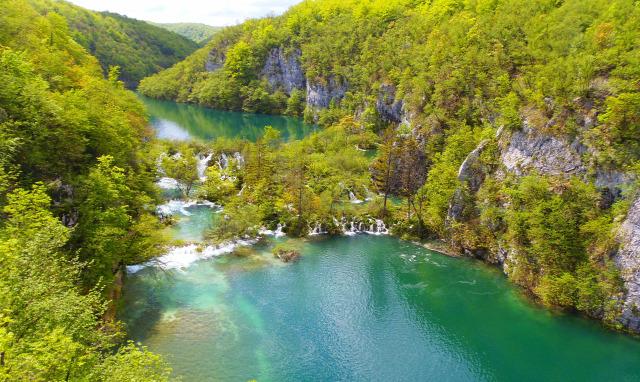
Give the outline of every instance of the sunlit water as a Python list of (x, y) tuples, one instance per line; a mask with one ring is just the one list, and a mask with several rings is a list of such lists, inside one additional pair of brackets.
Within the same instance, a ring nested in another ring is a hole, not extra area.
[[(296, 262), (285, 264), (274, 258), (270, 251), (276, 243), (288, 238), (272, 239), (254, 246), (255, 252), (246, 258), (229, 254), (233, 246), (199, 248), (190, 242), (200, 242), (216, 207), (190, 204), (175, 200), (162, 207), (180, 220), (168, 233), (186, 244), (170, 250), (158, 264), (131, 268), (126, 280), (122, 318), (127, 325), (131, 338), (168, 357), (175, 373), (190, 381), (424, 381), (640, 381), (640, 341), (635, 337), (609, 331), (581, 317), (550, 312), (530, 304), (498, 269), (473, 260), (447, 257), (390, 236), (357, 235), (346, 237), (316, 236), (309, 240), (296, 242), (304, 256)], [(193, 111), (192, 106), (145, 99), (155, 118), (170, 118), (168, 110), (191, 122), (179, 127), (190, 136), (208, 137), (206, 110)]]
[(128, 278), (124, 318), (134, 339), (169, 357), (174, 369), (188, 381), (244, 381), (255, 379), (262, 381), (407, 381), (450, 380), (455, 381), (572, 380), (577, 381), (640, 380), (640, 343), (634, 337), (610, 332), (582, 318), (551, 313), (531, 306), (498, 270), (476, 261), (447, 257), (389, 236), (358, 235), (351, 237), (325, 237), (304, 243), (302, 260), (287, 264), (276, 262), (264, 247), (258, 247), (259, 254), (249, 258), (241, 258), (231, 255), (196, 262), (181, 270), (144, 269)]
[(191, 104), (158, 100), (142, 96), (138, 96), (145, 105), (151, 117), (151, 124), (157, 132), (159, 138), (174, 140), (188, 140), (194, 138), (209, 140), (219, 137), (226, 137), (230, 138), (243, 137), (253, 141), (264, 135), (264, 127), (268, 125), (280, 131), (283, 138), (288, 139), (301, 139), (315, 130), (316, 126), (307, 124), (300, 118), (281, 116), (243, 113), (215, 110)]

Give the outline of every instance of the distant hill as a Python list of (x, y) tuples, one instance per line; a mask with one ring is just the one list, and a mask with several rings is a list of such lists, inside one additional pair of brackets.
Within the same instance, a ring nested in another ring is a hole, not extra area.
[(151, 24), (179, 34), (188, 38), (200, 44), (203, 44), (209, 41), (215, 33), (216, 33), (223, 28), (197, 23), (158, 23), (148, 22)]
[(106, 12), (94, 12), (65, 1), (39, 0), (27, 0), (33, 7), (43, 15), (54, 12), (64, 17), (67, 21), (68, 33), (80, 44), (99, 60), (103, 70), (106, 74), (111, 66), (121, 66), (120, 78), (128, 88), (135, 88), (141, 79), (167, 68), (184, 59), (198, 48), (197, 43), (181, 35), (139, 20), (129, 18), (118, 14)]

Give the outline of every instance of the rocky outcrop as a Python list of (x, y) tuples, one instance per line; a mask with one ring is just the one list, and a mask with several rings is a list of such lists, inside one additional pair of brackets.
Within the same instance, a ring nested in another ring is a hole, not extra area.
[[(472, 196), (479, 190), (487, 176), (500, 181), (508, 174), (520, 176), (536, 173), (546, 176), (578, 177), (585, 181), (592, 181), (601, 193), (598, 205), (603, 210), (609, 209), (616, 200), (624, 196), (621, 191), (636, 179), (632, 174), (609, 168), (598, 166), (594, 158), (597, 152), (582, 142), (581, 137), (593, 124), (593, 119), (587, 117), (579, 119), (578, 133), (573, 137), (555, 135), (546, 130), (534, 127), (525, 118), (523, 130), (508, 133), (501, 128), (496, 136), (499, 149), (497, 158), (498, 170), (488, 169), (482, 166), (481, 156), (487, 145), (486, 140), (469, 154), (459, 169), (458, 179), (461, 183), (451, 199), (447, 219), (468, 224), (465, 229), (472, 230), (479, 224), (466, 217), (473, 215), (475, 200)], [(621, 246), (614, 258), (614, 262), (620, 269), (626, 291), (624, 296), (619, 296), (621, 315), (617, 322), (631, 332), (640, 332), (640, 196), (634, 200), (626, 218), (619, 229), (618, 236)], [(505, 273), (510, 274), (518, 265), (518, 256), (504, 238), (497, 238), (490, 248), (473, 246), (455, 241), (461, 252), (471, 254), (502, 265)], [(498, 232), (500, 227), (492, 227), (490, 221), (481, 223), (491, 232)]]
[(459, 168), (458, 179), (462, 184), (456, 190), (450, 202), (447, 216), (448, 220), (463, 221), (465, 214), (469, 207), (473, 208), (473, 199), (469, 198), (469, 194), (477, 192), (485, 178), (489, 170), (480, 160), (480, 156), (489, 142), (488, 140), (483, 140), (475, 150), (470, 153)]
[(506, 171), (520, 176), (535, 171), (542, 175), (565, 176), (580, 176), (586, 174), (588, 168), (582, 163), (581, 155), (587, 151), (587, 147), (581, 143), (578, 138), (571, 140), (539, 134), (535, 129), (528, 126), (526, 122), (523, 130), (514, 132), (503, 151), (500, 160)]
[[(568, 177), (573, 176), (582, 177), (585, 181), (593, 180), (596, 187), (603, 192), (603, 197), (612, 197), (612, 201), (621, 197), (623, 187), (634, 180), (632, 175), (616, 170), (594, 167), (591, 161), (595, 155), (594, 151), (583, 143), (579, 135), (573, 138), (552, 136), (543, 134), (533, 127), (525, 120), (523, 130), (512, 133), (509, 139), (501, 139), (503, 149), (499, 160), (505, 171), (520, 176), (536, 172), (541, 175), (558, 176)], [(588, 118), (579, 119), (585, 124), (580, 127), (585, 130), (592, 126), (592, 121)], [(505, 174), (497, 174), (499, 178)]]
[(403, 100), (396, 100), (396, 93), (397, 89), (392, 85), (381, 85), (376, 102), (376, 108), (382, 119), (387, 122), (394, 123), (400, 123), (405, 119), (403, 114), (404, 104)]
[(219, 46), (210, 51), (204, 63), (204, 68), (206, 72), (212, 72), (219, 69), (223, 67), (226, 60), (226, 49), (229, 44), (227, 41)]
[(315, 82), (307, 81), (306, 88), (307, 91), (306, 96), (307, 104), (312, 107), (320, 109), (327, 108), (330, 106), (331, 100), (336, 99), (340, 101), (348, 90), (348, 85), (336, 81), (334, 77), (330, 77), (326, 83), (326, 84)]
[(212, 72), (217, 70), (223, 68), (224, 64), (224, 61), (221, 62), (214, 60), (207, 59), (204, 64), (206, 73), (207, 72)]
[(299, 48), (287, 56), (282, 48), (279, 47), (272, 50), (267, 58), (265, 65), (261, 73), (262, 77), (266, 78), (268, 83), (278, 89), (282, 89), (289, 96), (293, 90), (301, 90), (306, 88), (306, 79), (300, 62), (300, 58), (302, 54)]
[(622, 314), (619, 320), (620, 324), (632, 331), (640, 331), (640, 222), (640, 196), (633, 203), (619, 231), (619, 235), (622, 245), (618, 253), (614, 259), (620, 270), (627, 292), (623, 302)]
[(489, 169), (480, 161), (480, 156), (489, 142), (488, 140), (483, 140), (475, 150), (470, 153), (462, 164), (459, 169), (458, 178), (459, 181), (468, 184), (470, 190), (475, 193), (479, 188), (483, 181)]

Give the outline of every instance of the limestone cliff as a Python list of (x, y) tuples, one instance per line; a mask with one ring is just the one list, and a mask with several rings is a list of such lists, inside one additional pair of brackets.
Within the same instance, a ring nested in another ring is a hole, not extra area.
[(300, 61), (302, 53), (298, 48), (289, 55), (285, 55), (283, 48), (275, 48), (270, 53), (261, 72), (261, 76), (267, 79), (268, 83), (277, 89), (281, 89), (289, 96), (293, 90), (302, 90), (306, 88), (306, 79)]
[(219, 69), (223, 67), (226, 60), (226, 49), (229, 44), (230, 43), (226, 42), (210, 51), (204, 63), (204, 68), (206, 72), (212, 72)]
[[(479, 223), (474, 213), (477, 201), (476, 194), (482, 187), (486, 179), (490, 178), (498, 182), (508, 177), (518, 177), (534, 173), (541, 175), (567, 178), (576, 177), (586, 182), (592, 182), (601, 193), (598, 205), (601, 209), (609, 209), (614, 201), (625, 197), (623, 190), (634, 181), (634, 176), (619, 170), (599, 165), (595, 159), (597, 151), (588, 145), (585, 134), (593, 125), (593, 120), (577, 114), (575, 118), (580, 122), (575, 135), (571, 136), (554, 134), (548, 127), (548, 123), (542, 127), (529, 118), (523, 117), (523, 128), (508, 132), (505, 128), (499, 128), (494, 141), (498, 148), (495, 159), (496, 166), (489, 166), (480, 159), (488, 144), (486, 140), (470, 153), (459, 168), (458, 179), (461, 183), (451, 200), (447, 217), (451, 227), (455, 222), (467, 224), (467, 229), (473, 230), (480, 228), (495, 234), (502, 228), (489, 221)], [(620, 269), (624, 283), (626, 294), (620, 298), (622, 312), (619, 323), (630, 331), (640, 332), (640, 196), (633, 203), (624, 221), (619, 229), (618, 236), (621, 246), (613, 260)], [(462, 240), (454, 244), (460, 252), (483, 258), (489, 261), (499, 263), (508, 275), (519, 265), (514, 260), (517, 256), (507, 239), (498, 235), (489, 247), (478, 246)]]
[(337, 81), (332, 75), (328, 80), (321, 82), (317, 82), (308, 81), (306, 88), (306, 99), (309, 106), (320, 109), (328, 108), (332, 100), (340, 101), (344, 96), (348, 89), (348, 85)]
[(625, 220), (620, 228), (619, 238), (622, 244), (620, 249), (614, 260), (619, 267), (624, 281), (627, 292), (623, 301), (622, 315), (620, 318), (620, 324), (632, 331), (640, 331), (640, 222), (640, 196), (633, 203), (629, 211)]
[(404, 103), (402, 99), (397, 99), (396, 94), (397, 90), (394, 85), (382, 84), (380, 88), (376, 102), (376, 108), (382, 119), (387, 122), (396, 123), (401, 123), (406, 118), (404, 114)]

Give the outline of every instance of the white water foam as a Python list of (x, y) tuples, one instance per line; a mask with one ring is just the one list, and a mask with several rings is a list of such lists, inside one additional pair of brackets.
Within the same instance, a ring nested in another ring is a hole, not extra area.
[(155, 183), (157, 186), (163, 189), (172, 190), (178, 188), (178, 181), (175, 179), (168, 177), (161, 177), (158, 182)]
[(379, 219), (368, 218), (366, 222), (364, 221), (359, 221), (354, 219), (348, 223), (344, 218), (337, 222), (334, 217), (334, 222), (340, 227), (343, 234), (348, 236), (352, 236), (358, 233), (364, 233), (374, 235), (380, 235), (389, 234), (390, 232), (383, 221)]
[(311, 229), (309, 229), (309, 231), (308, 235), (311, 236), (325, 234), (329, 233), (328, 232), (328, 231), (322, 229), (322, 225), (320, 223), (316, 223), (316, 225)]
[(352, 191), (349, 191), (349, 198), (350, 202), (354, 204), (358, 204), (363, 203), (363, 201), (358, 199)]
[(176, 199), (168, 201), (164, 204), (158, 206), (157, 209), (158, 212), (168, 215), (179, 214), (183, 216), (191, 216), (191, 212), (188, 211), (187, 208), (197, 206), (206, 206), (210, 208), (218, 207), (216, 204), (208, 201), (201, 201), (195, 200), (185, 201), (181, 199)]
[(157, 267), (165, 270), (172, 269), (179, 269), (186, 268), (197, 261), (202, 260), (232, 252), (237, 246), (249, 246), (253, 245), (258, 241), (255, 239), (247, 239), (245, 240), (238, 240), (218, 245), (199, 246), (195, 244), (191, 244), (182, 246), (171, 247), (166, 254), (160, 257), (141, 265), (126, 266), (127, 272), (131, 274), (135, 273), (147, 267)]
[(284, 226), (278, 222), (276, 230), (269, 230), (262, 228), (258, 231), (259, 235), (264, 235), (273, 236), (276, 238), (283, 237), (286, 235), (285, 234), (282, 230)]
[(210, 159), (212, 158), (213, 154), (211, 151), (207, 156), (200, 156), (198, 159), (199, 163), (198, 161), (197, 169), (200, 180), (202, 182), (206, 181), (206, 170), (209, 164)]

